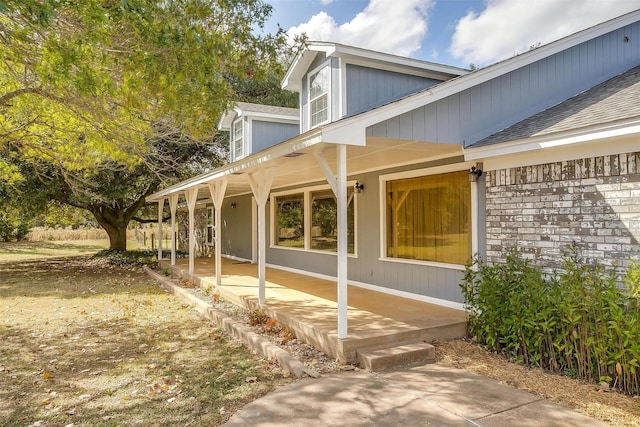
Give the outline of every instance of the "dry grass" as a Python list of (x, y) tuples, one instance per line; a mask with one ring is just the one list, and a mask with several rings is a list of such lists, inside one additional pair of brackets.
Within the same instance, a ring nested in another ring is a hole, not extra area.
[[(107, 239), (107, 234), (105, 230), (101, 228), (57, 229), (46, 227), (33, 227), (27, 235), (27, 240), (31, 242), (58, 241), (94, 240), (103, 240)], [(132, 230), (128, 230), (128, 238), (133, 238)]]
[(554, 374), (538, 369), (532, 369), (510, 362), (503, 357), (491, 353), (477, 345), (464, 341), (443, 341), (436, 343), (436, 351), (438, 363), (468, 370), (533, 393), (570, 408), (606, 422), (614, 426), (640, 427), (640, 400), (613, 392), (605, 392), (592, 384), (586, 384), (578, 380)]
[(219, 425), (241, 406), (288, 380), (271, 364), (250, 354), (238, 344), (231, 342), (192, 311), (176, 303), (172, 297), (162, 291), (142, 272), (128, 268), (105, 266), (88, 257), (0, 263), (0, 343), (0, 425)]
[(106, 238), (101, 240), (84, 240), (62, 241), (55, 241), (33, 242), (29, 241), (13, 242), (0, 242), (0, 265), (6, 262), (63, 257), (65, 256), (88, 255), (94, 254), (109, 247), (109, 242)]

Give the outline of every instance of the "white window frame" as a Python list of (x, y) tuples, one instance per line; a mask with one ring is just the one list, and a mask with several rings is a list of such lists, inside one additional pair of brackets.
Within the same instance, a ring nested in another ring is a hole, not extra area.
[[(421, 177), (468, 170), (472, 166), (476, 164), (472, 162), (467, 162), (428, 168), (418, 169), (383, 175), (379, 175), (380, 225), (380, 254), (379, 261), (409, 264), (431, 266), (464, 271), (465, 265), (419, 260), (388, 257), (386, 253), (387, 243), (387, 216), (386, 185), (388, 181), (393, 181), (403, 179)], [(470, 201), (471, 205), (471, 214), (472, 218), (476, 217), (478, 213), (477, 198), (472, 196)], [(470, 231), (472, 243), (472, 248), (474, 248), (474, 243), (477, 239), (477, 230), (472, 227)], [(470, 183), (472, 195), (477, 183)]]
[[(310, 130), (316, 127), (331, 122), (331, 108), (332, 78), (331, 73), (332, 75), (331, 61), (328, 60), (323, 63), (309, 72), (307, 75), (307, 90), (308, 112), (307, 116)], [(311, 77), (319, 73), (323, 68), (328, 68), (328, 86), (327, 91), (313, 98), (311, 95)], [(314, 124), (312, 122), (312, 103), (326, 94), (327, 100), (327, 118), (322, 122)]]
[[(214, 206), (207, 206), (206, 233), (206, 237), (205, 241), (206, 245), (210, 246), (214, 246), (215, 238), (215, 213)], [(209, 223), (209, 219), (211, 219), (211, 223)], [(211, 239), (208, 237), (211, 236)]]
[[(233, 161), (239, 160), (247, 155), (246, 132), (245, 122), (243, 116), (234, 121), (232, 125), (231, 140), (231, 150), (233, 154)], [(238, 148), (236, 142), (241, 138), (241, 146), (242, 152), (239, 156), (237, 152)], [(238, 128), (241, 130), (241, 135), (239, 139), (236, 135), (236, 131)]]
[[(272, 201), (279, 196), (284, 196), (292, 194), (303, 194), (304, 200), (304, 213), (303, 218), (304, 240), (304, 248), (296, 248), (277, 245), (275, 220), (276, 218), (275, 206), (277, 203), (270, 203), (270, 249), (275, 249), (295, 251), (332, 255), (337, 256), (337, 252), (332, 251), (311, 249), (311, 236), (312, 218), (311, 193), (317, 191), (328, 190), (332, 188), (327, 184), (271, 193), (270, 197)], [(357, 194), (352, 193), (354, 214), (354, 252), (346, 255), (351, 258), (358, 258), (358, 209)], [(347, 182), (347, 188), (353, 187), (357, 181), (352, 180)]]

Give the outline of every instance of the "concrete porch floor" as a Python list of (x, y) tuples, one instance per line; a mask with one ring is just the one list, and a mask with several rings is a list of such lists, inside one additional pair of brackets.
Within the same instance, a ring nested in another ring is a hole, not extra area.
[[(348, 338), (343, 340), (337, 339), (337, 320), (336, 283), (303, 275), (267, 267), (266, 274), (266, 304), (263, 308), (270, 316), (294, 331), (297, 337), (313, 345), (327, 354), (346, 363), (354, 363), (357, 359), (357, 350), (362, 349), (381, 348), (421, 341), (429, 342), (436, 339), (459, 338), (466, 334), (466, 314), (462, 311), (373, 291), (348, 285)], [(174, 276), (189, 278), (202, 287), (211, 286), (226, 300), (251, 310), (258, 309), (258, 265), (222, 258), (222, 285), (215, 288), (215, 270), (213, 258), (195, 259), (195, 270), (193, 276), (188, 275), (188, 259), (178, 259), (172, 268)], [(163, 267), (169, 267), (169, 260), (162, 260)]]

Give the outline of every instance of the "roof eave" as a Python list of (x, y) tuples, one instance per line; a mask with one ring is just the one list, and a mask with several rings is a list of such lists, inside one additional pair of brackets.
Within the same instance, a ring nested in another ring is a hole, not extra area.
[(470, 147), (463, 149), (465, 160), (481, 160), (489, 158), (563, 146), (578, 144), (599, 140), (636, 134), (640, 134), (640, 116), (635, 118), (595, 125), (586, 127), (548, 134), (534, 136), (527, 138), (512, 141), (477, 147)]
[(318, 128), (304, 134), (297, 136), (286, 141), (232, 163), (228, 164), (169, 187), (160, 191), (154, 193), (146, 197), (146, 202), (151, 202), (163, 200), (173, 194), (181, 193), (190, 188), (199, 187), (203, 186), (207, 183), (223, 177), (245, 171), (252, 167), (258, 166), (276, 158), (282, 157), (286, 155), (322, 142), (322, 129)]

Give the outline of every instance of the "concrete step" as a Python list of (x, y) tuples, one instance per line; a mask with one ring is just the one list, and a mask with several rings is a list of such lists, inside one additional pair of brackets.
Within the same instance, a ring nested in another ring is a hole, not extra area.
[(423, 342), (416, 342), (392, 347), (372, 349), (363, 349), (357, 350), (357, 358), (361, 368), (373, 371), (378, 371), (404, 365), (417, 363), (426, 364), (435, 362), (435, 347), (429, 343)]

